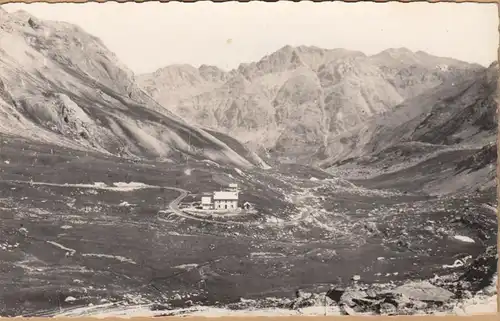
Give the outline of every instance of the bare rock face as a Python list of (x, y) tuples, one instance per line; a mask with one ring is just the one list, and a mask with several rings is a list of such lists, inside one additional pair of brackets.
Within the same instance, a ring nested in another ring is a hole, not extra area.
[[(328, 141), (326, 150), (322, 152), (324, 159), (316, 163), (320, 167), (331, 170), (337, 170), (341, 168), (355, 168), (360, 173), (366, 172), (369, 177), (378, 177), (385, 180), (404, 179), (412, 180), (416, 190), (435, 195), (457, 192), (483, 191), (495, 186), (497, 118), (497, 84), (498, 64), (495, 63), (485, 70), (476, 72), (461, 81), (448, 81), (398, 105), (390, 112), (376, 115), (347, 131), (331, 137)], [(424, 172), (434, 171), (443, 175), (434, 175), (434, 179), (416, 184), (414, 178), (419, 171)]]
[(275, 156), (294, 161), (308, 162), (313, 158), (319, 159), (338, 154), (329, 147), (332, 138), (351, 130), (364, 123), (373, 116), (390, 111), (397, 105), (408, 99), (413, 98), (448, 81), (459, 82), (471, 74), (484, 68), (451, 59), (431, 56), (423, 52), (412, 52), (404, 48), (390, 49), (373, 56), (367, 56), (363, 53), (341, 49), (328, 50), (315, 47), (296, 47), (286, 46), (256, 62), (240, 65), (237, 69), (227, 72), (214, 67), (169, 66), (151, 74), (139, 76), (139, 83), (148, 93), (162, 104), (196, 123), (234, 135), (254, 150), (267, 149)]
[[(68, 23), (43, 21), (21, 11), (10, 14), (1, 10), (0, 30), (0, 132), (73, 148), (84, 149), (135, 157), (158, 158), (179, 161), (179, 154), (195, 151), (195, 157), (243, 167), (262, 166), (263, 162), (255, 155), (250, 155), (249, 151), (237, 142), (232, 142), (233, 146), (245, 154), (241, 156), (225, 143), (202, 129), (188, 124), (181, 118), (160, 105), (136, 84), (136, 78), (99, 39)], [(226, 75), (216, 68), (205, 66), (199, 70), (191, 67), (177, 66), (161, 73), (177, 81), (175, 87), (195, 87), (199, 84), (224, 81)], [(227, 137), (220, 133), (219, 138)]]
[(480, 147), (485, 143), (489, 143), (496, 130), (496, 105), (495, 101), (497, 82), (491, 75), (496, 73), (499, 67), (493, 66), (486, 70), (474, 73), (461, 81), (449, 81), (402, 103), (396, 107), (392, 113), (376, 116), (362, 125), (334, 138), (330, 141), (329, 148), (338, 152), (331, 159), (340, 160), (378, 152), (402, 142), (418, 142), (437, 145), (451, 145), (466, 142)]

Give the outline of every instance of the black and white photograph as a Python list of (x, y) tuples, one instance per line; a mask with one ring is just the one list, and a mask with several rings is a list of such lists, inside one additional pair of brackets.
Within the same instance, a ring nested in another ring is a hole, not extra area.
[(0, 317), (269, 316), (475, 315), (497, 313), (497, 151), (498, 7), (494, 4), (464, 3), (280, 2), (201, 2), (193, 3), (7, 3), (0, 5)]

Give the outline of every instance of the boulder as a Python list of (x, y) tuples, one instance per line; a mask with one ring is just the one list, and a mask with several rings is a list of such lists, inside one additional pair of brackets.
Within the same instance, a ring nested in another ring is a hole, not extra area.
[(375, 298), (376, 299), (382, 302), (391, 304), (397, 307), (401, 307), (406, 306), (411, 304), (411, 300), (406, 295), (399, 293), (388, 292), (384, 292), (376, 295)]
[(288, 304), (288, 307), (292, 309), (299, 309), (307, 307), (316, 306), (332, 306), (335, 302), (330, 298), (326, 295), (314, 294), (308, 294), (300, 292), (300, 296), (296, 293), (297, 298)]
[(433, 285), (427, 281), (423, 281), (419, 282), (414, 282), (403, 285), (398, 287), (391, 292), (403, 295), (413, 300), (421, 301), (426, 302), (430, 302), (443, 303), (449, 301), (454, 295), (453, 293), (447, 290)]
[(393, 315), (397, 313), (397, 309), (396, 308), (393, 304), (384, 302), (385, 303), (381, 303), (378, 310), (378, 313), (382, 315)]
[(342, 296), (345, 292), (346, 290), (343, 288), (332, 288), (334, 289), (330, 289), (325, 295), (338, 304), (340, 301)]
[(345, 290), (340, 299), (340, 304), (344, 304), (349, 306), (352, 307), (356, 305), (356, 301), (354, 300), (361, 300), (367, 297), (367, 295), (366, 291), (354, 288), (349, 288)]
[(374, 235), (378, 235), (380, 234), (380, 230), (378, 228), (376, 223), (372, 222), (366, 222), (364, 225), (364, 229), (370, 233), (370, 234)]

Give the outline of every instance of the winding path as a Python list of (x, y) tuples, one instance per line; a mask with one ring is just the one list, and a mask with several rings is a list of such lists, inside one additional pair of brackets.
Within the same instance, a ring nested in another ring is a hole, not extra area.
[(130, 186), (128, 190), (122, 190), (124, 187), (116, 186), (111, 186), (96, 184), (97, 185), (87, 184), (71, 184), (67, 183), (63, 184), (44, 182), (38, 182), (18, 180), (3, 180), (4, 182), (33, 185), (41, 185), (59, 187), (85, 188), (90, 189), (98, 189), (128, 192), (137, 189), (165, 189), (177, 191), (181, 194), (169, 203), (168, 208), (177, 216), (187, 219), (210, 223), (224, 225), (234, 225), (236, 224), (249, 226), (252, 225), (258, 225), (258, 223), (250, 222), (220, 221), (201, 218), (187, 214), (179, 209), (179, 205), (182, 200), (188, 196), (189, 191), (177, 187), (145, 185)]

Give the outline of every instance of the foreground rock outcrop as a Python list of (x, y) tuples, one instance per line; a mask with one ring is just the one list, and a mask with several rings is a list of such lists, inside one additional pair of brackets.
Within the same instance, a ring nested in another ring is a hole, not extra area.
[[(331, 289), (325, 293), (305, 293), (299, 290), (295, 299), (273, 306), (298, 310), (310, 307), (337, 307), (340, 313), (346, 315), (403, 315), (451, 313), (462, 315), (472, 306), (479, 304), (480, 300), (488, 302), (497, 295), (497, 275), (496, 266), (498, 259), (495, 246), (489, 246), (486, 251), (467, 264), (463, 272), (451, 274), (433, 278), (428, 280), (412, 281), (397, 285), (393, 283), (385, 284), (364, 284), (356, 278), (349, 286), (333, 285)], [(473, 296), (478, 299), (472, 300)]]

